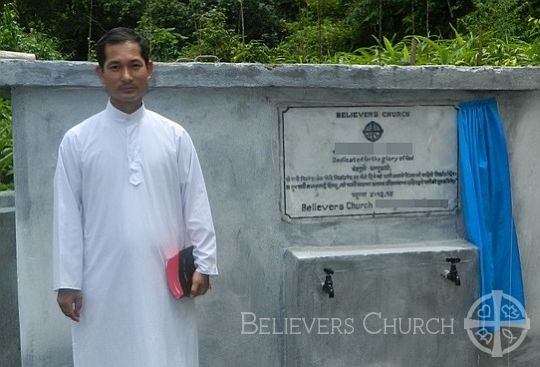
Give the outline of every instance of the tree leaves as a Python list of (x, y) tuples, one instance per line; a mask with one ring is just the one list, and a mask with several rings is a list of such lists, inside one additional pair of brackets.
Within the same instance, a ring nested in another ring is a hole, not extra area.
[(2, 6), (0, 16), (0, 49), (10, 51), (34, 53), (38, 59), (61, 59), (63, 58), (57, 47), (58, 42), (53, 38), (46, 35), (31, 28), (27, 30), (19, 24), (19, 15), (16, 8), (13, 4), (8, 3)]
[(12, 137), (11, 114), (11, 105), (8, 99), (0, 99), (0, 183), (1, 189), (13, 189), (13, 148)]

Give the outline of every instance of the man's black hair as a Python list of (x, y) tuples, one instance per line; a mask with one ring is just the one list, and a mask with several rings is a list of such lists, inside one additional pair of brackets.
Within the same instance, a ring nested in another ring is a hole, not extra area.
[(141, 56), (147, 65), (149, 61), (149, 49), (147, 41), (132, 29), (124, 27), (118, 27), (108, 31), (105, 35), (102, 36), (96, 44), (96, 53), (99, 66), (103, 69), (106, 59), (105, 50), (107, 45), (112, 45), (127, 42), (132, 42), (136, 43), (140, 46)]

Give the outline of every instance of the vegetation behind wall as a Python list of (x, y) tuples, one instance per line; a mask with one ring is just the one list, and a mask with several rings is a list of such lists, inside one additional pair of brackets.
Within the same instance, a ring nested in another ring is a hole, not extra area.
[[(189, 61), (278, 63), (314, 63), (388, 65), (531, 66), (540, 64), (540, 0), (264, 0), (49, 0), (0, 0), (0, 50), (34, 53), (38, 59), (95, 60), (94, 44), (110, 27), (125, 26), (135, 28), (146, 36), (151, 44), (153, 60), (169, 62)], [(13, 188), (13, 154), (11, 130), (11, 108), (8, 100), (0, 100), (0, 190)]]

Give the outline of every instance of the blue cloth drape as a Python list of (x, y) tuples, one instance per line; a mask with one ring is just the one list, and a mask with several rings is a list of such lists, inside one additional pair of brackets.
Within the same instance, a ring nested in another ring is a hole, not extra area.
[(465, 224), (468, 240), (479, 248), (481, 277), (481, 296), (489, 295), (493, 290), (500, 290), (516, 299), (525, 306), (520, 259), (517, 238), (513, 219), (508, 157), (506, 144), (502, 122), (494, 99), (463, 103), (459, 106), (458, 125), (461, 190)]

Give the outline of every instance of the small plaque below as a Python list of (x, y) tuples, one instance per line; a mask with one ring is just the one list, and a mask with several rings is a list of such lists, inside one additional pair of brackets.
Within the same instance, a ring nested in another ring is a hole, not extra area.
[(285, 217), (291, 219), (302, 218), (413, 213), (452, 212), (457, 208), (457, 141), (456, 110), (454, 106), (378, 106), (374, 107), (290, 107), (282, 110), (283, 158), (283, 207)]

